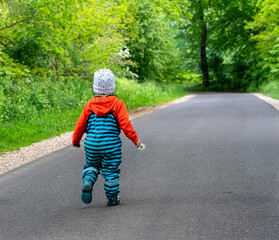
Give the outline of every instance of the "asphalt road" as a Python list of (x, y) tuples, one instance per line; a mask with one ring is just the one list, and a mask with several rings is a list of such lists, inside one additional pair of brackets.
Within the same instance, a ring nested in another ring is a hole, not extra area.
[(229, 239), (270, 240), (279, 240), (279, 112), (268, 104), (250, 94), (201, 94), (188, 101), (157, 111), (134, 120), (133, 124), (140, 138), (146, 145), (145, 151), (139, 151), (123, 137), (123, 162), (121, 166), (121, 205), (114, 207), (107, 207), (103, 188), (104, 180), (100, 177), (94, 188), (94, 198), (92, 204), (85, 205), (80, 201), (82, 168), (84, 163), (84, 150), (67, 147), (0, 176), (0, 240), (47, 240), (81, 239), (158, 240), (180, 239), (187, 240), (225, 240)]

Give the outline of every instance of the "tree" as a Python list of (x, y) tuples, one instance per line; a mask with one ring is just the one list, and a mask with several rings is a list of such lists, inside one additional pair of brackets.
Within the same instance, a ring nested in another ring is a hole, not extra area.
[(226, 85), (228, 89), (245, 90), (250, 84), (253, 79), (251, 73), (253, 64), (258, 61), (257, 56), (257, 51), (254, 45), (249, 40), (253, 31), (246, 29), (246, 23), (252, 20), (258, 9), (256, 7), (256, 1), (252, 0), (246, 1), (225, 1), (214, 1), (214, 5), (212, 2), (212, 10), (210, 15), (211, 19), (211, 33), (210, 48), (213, 52), (211, 60), (211, 65), (214, 65), (214, 57), (219, 57), (221, 60), (221, 70), (224, 74), (220, 74), (224, 80), (217, 78), (216, 80)]
[(176, 34), (177, 28), (171, 25), (171, 19), (167, 17), (164, 11), (166, 4), (171, 3), (168, 1), (162, 1), (138, 0), (134, 1), (133, 16), (135, 20), (135, 25), (132, 31), (133, 36), (128, 32), (123, 33), (129, 38), (126, 41), (126, 45), (130, 53), (130, 59), (132, 63), (130, 67), (131, 70), (138, 75), (140, 80), (153, 80), (161, 82), (171, 81), (176, 78), (176, 74), (181, 65), (179, 56), (179, 52), (176, 45), (177, 45)]
[(197, 68), (201, 70), (203, 83), (203, 86), (206, 87), (210, 85), (209, 77), (207, 59), (207, 39), (208, 23), (207, 16), (208, 2), (205, 0), (191, 1), (193, 0), (178, 0), (177, 3), (180, 9), (180, 27), (181, 31), (180, 34), (180, 38), (186, 38), (186, 49), (185, 57), (189, 59), (193, 62), (195, 62), (199, 55), (200, 60)]
[(198, 3), (197, 10), (198, 15), (200, 15), (201, 34), (201, 39), (200, 48), (201, 54), (200, 52), (201, 62), (201, 68), (203, 79), (203, 85), (206, 87), (210, 86), (209, 85), (209, 77), (207, 63), (206, 47), (207, 39), (207, 25), (205, 21), (204, 10), (203, 2), (200, 0), (196, 2)]
[(258, 81), (257, 85), (259, 85), (264, 81), (278, 81), (279, 77), (279, 5), (278, 0), (270, 0), (262, 1), (264, 0), (259, 0), (257, 6), (259, 10), (257, 14), (254, 16), (253, 21), (247, 22), (247, 27), (253, 34), (251, 38), (251, 43), (255, 44), (260, 53), (260, 61), (254, 65), (255, 72), (259, 72), (259, 68), (261, 73), (258, 77), (259, 81)]
[(53, 0), (33, 0), (21, 1), (18, 0), (0, 3), (1, 15), (4, 19), (1, 23), (0, 28), (0, 39), (2, 44), (1, 48), (4, 52), (17, 61), (31, 68), (33, 73), (42, 74), (42, 72), (55, 77), (58, 79), (63, 76), (78, 75), (87, 77), (100, 67), (115, 67), (119, 58), (117, 54), (121, 49), (124, 39), (120, 32), (126, 25), (123, 22), (127, 15), (127, 2), (120, 4), (116, 4), (115, 1), (101, 1), (87, 0), (82, 2), (75, 0), (63, 0), (58, 2)]
[[(198, 70), (202, 72), (203, 86), (207, 86), (214, 81), (214, 84), (221, 84), (226, 88), (241, 89), (247, 87), (251, 79), (249, 75), (250, 66), (253, 61), (255, 49), (249, 41), (251, 31), (245, 28), (246, 22), (251, 20), (255, 13), (255, 0), (243, 1), (230, 1), (226, 0), (214, 1), (198, 0), (200, 1), (186, 0), (177, 0), (178, 7), (182, 8), (180, 22), (181, 29), (180, 38), (186, 38), (186, 43), (185, 56), (192, 65), (196, 65)], [(200, 58), (199, 62), (196, 60)]]

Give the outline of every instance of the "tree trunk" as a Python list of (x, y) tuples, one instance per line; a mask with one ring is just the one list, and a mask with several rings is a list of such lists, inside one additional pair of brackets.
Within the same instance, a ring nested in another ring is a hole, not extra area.
[(200, 18), (202, 27), (201, 42), (200, 48), (201, 66), (203, 82), (203, 86), (205, 87), (207, 87), (210, 85), (209, 78), (207, 62), (206, 47), (207, 33), (206, 24), (204, 20), (204, 14), (202, 5), (200, 5), (201, 10), (200, 15), (201, 13)]

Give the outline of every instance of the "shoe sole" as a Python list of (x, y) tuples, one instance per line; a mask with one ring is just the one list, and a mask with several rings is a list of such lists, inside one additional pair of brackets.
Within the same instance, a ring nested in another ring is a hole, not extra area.
[(112, 203), (108, 202), (107, 201), (107, 206), (111, 207), (109, 206), (115, 206), (120, 204), (120, 199), (121, 201), (120, 197), (117, 197), (117, 198), (116, 202), (110, 202)]
[(92, 199), (92, 186), (89, 184), (85, 184), (83, 187), (82, 191), (82, 195), (81, 198), (84, 203), (87, 204), (91, 203)]

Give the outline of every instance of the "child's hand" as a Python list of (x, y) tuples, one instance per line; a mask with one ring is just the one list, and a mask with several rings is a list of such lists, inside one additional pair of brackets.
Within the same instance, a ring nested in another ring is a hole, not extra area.
[(80, 148), (80, 144), (72, 144), (72, 147), (79, 148)]
[(137, 148), (140, 146), (141, 142), (140, 139), (138, 142), (134, 143)]

